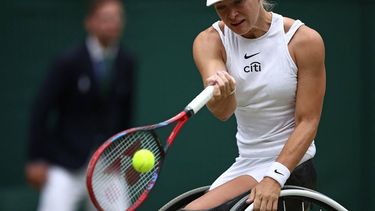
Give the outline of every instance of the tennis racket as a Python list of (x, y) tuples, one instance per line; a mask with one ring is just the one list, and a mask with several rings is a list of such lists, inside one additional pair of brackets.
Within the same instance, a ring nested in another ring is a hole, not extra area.
[[(168, 120), (155, 124), (128, 129), (117, 134), (108, 139), (105, 143), (101, 145), (93, 155), (88, 166), (86, 182), (87, 188), (91, 199), (93, 203), (98, 210), (113, 211), (134, 211), (146, 199), (150, 191), (154, 186), (159, 174), (162, 162), (169, 148), (173, 143), (180, 130), (190, 117), (197, 113), (213, 96), (214, 86), (208, 86), (186, 106), (184, 110)], [(146, 173), (140, 173), (135, 170), (132, 165), (132, 157), (139, 149), (148, 149), (155, 155), (155, 165), (152, 170)], [(163, 147), (155, 130), (169, 125), (175, 125), (165, 142)]]

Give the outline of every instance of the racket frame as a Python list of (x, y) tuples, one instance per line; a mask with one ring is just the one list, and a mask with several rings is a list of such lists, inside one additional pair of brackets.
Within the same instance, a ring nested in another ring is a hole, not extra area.
[[(185, 107), (185, 109), (176, 115), (169, 119), (155, 124), (128, 129), (124, 131), (118, 133), (113, 136), (103, 143), (95, 152), (91, 158), (87, 170), (86, 184), (88, 191), (89, 195), (95, 207), (100, 210), (104, 210), (103, 209), (97, 200), (93, 188), (93, 176), (95, 167), (102, 153), (113, 143), (117, 141), (123, 141), (118, 137), (122, 137), (138, 131), (150, 131), (154, 136), (161, 153), (160, 156), (160, 162), (154, 167), (152, 178), (147, 185), (147, 187), (141, 195), (126, 211), (133, 211), (141, 205), (146, 199), (149, 193), (154, 186), (158, 177), (162, 163), (169, 148), (173, 143), (176, 137), (187, 120), (194, 115), (213, 97), (214, 86), (208, 86)], [(164, 148), (162, 146), (159, 139), (154, 130), (173, 124), (173, 123), (177, 123), (167, 138)]]

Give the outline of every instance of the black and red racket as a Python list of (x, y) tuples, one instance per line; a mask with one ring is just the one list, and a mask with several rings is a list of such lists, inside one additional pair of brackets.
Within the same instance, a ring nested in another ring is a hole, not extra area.
[[(90, 197), (95, 206), (98, 210), (111, 211), (134, 211), (147, 198), (148, 194), (153, 187), (158, 177), (161, 165), (167, 151), (182, 127), (190, 117), (197, 113), (213, 96), (214, 86), (208, 86), (186, 106), (184, 110), (173, 117), (165, 121), (156, 124), (133, 128), (126, 130), (115, 135), (106, 141), (103, 145), (99, 147), (90, 160), (87, 172), (87, 186)], [(153, 169), (146, 173), (140, 173), (135, 170), (132, 165), (132, 157), (139, 149), (148, 149), (155, 155), (155, 165)], [(169, 125), (175, 125), (163, 146), (158, 137), (156, 129), (168, 126)]]

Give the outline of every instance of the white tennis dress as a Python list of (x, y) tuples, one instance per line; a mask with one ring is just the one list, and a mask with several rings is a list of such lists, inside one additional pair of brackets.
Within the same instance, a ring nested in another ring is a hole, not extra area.
[[(236, 89), (237, 107), (235, 111), (235, 115), (237, 123), (237, 132), (236, 136), (239, 154), (234, 164), (225, 172), (212, 184), (211, 189), (216, 187), (230, 180), (242, 175), (250, 175), (258, 181), (262, 180), (267, 171), (270, 166), (276, 159), (295, 127), (295, 113), (297, 78), (297, 67), (290, 55), (288, 48), (288, 44), (299, 27), (304, 24), (300, 21), (295, 21), (289, 31), (285, 33), (283, 17), (277, 13), (272, 13), (272, 22), (268, 31), (260, 37), (253, 39), (248, 39), (234, 33), (225, 25), (223, 32), (219, 26), (219, 22), (214, 23), (213, 26), (219, 34), (225, 49), (227, 58), (226, 66), (229, 72), (236, 81)], [(313, 141), (300, 163), (312, 158), (315, 154), (315, 146)]]

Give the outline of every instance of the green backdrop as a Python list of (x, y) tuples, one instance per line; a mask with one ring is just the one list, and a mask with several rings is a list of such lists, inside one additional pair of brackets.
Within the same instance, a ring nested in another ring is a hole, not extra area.
[[(371, 13), (375, 8), (375, 0), (347, 1), (323, 0), (310, 1), (306, 0), (278, 0), (274, 11), (293, 18), (300, 19), (309, 26), (319, 31), (325, 41), (326, 48), (327, 90), (321, 123), (316, 140), (317, 149), (316, 164), (319, 174), (319, 190), (340, 202), (350, 210), (375, 210), (375, 184), (372, 180), (375, 176), (375, 158), (373, 154), (375, 150), (375, 93), (375, 72), (374, 49), (375, 21)], [(32, 101), (51, 61), (65, 48), (82, 40), (85, 34), (82, 28), (82, 20), (84, 16), (85, 2), (74, 0), (4, 0), (0, 9), (0, 88), (1, 92), (0, 123), (1, 138), (0, 143), (0, 211), (31, 211), (36, 209), (38, 193), (26, 185), (24, 178), (24, 170), (29, 112)], [(139, 70), (137, 74), (136, 113), (135, 125), (147, 124), (163, 120), (181, 110), (202, 88), (200, 76), (193, 62), (191, 50), (192, 43), (196, 35), (215, 21), (217, 17), (213, 8), (205, 8), (205, 0), (126, 0), (128, 21), (122, 41), (137, 54), (139, 62)], [(193, 188), (209, 184), (232, 163), (236, 154), (234, 117), (226, 122), (221, 122), (213, 118), (205, 108), (188, 123), (177, 139), (164, 164), (162, 172), (154, 190), (140, 210), (155, 210), (177, 195)]]

